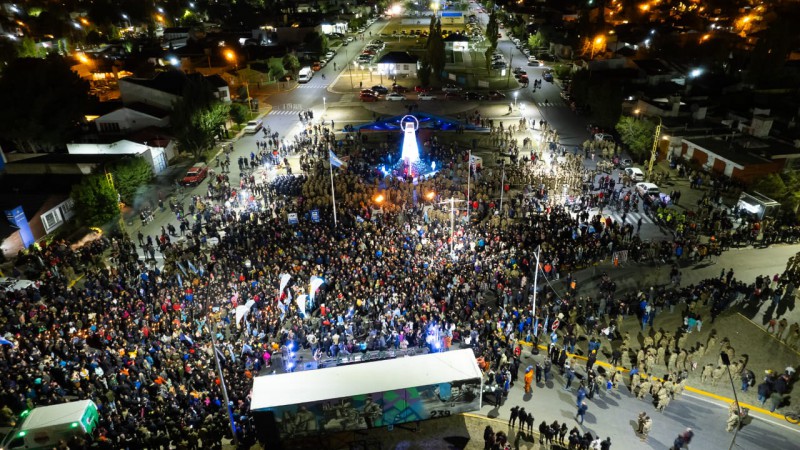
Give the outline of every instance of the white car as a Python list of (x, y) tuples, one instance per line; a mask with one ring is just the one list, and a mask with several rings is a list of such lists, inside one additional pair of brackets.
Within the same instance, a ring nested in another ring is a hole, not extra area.
[(407, 98), (403, 95), (398, 93), (390, 93), (385, 96), (385, 99), (391, 101), (401, 101), (406, 99)]
[(660, 193), (660, 188), (656, 185), (652, 183), (642, 182), (636, 184), (636, 188), (638, 193), (641, 197), (648, 195), (656, 195)]
[(426, 101), (431, 100), (435, 100), (436, 98), (437, 97), (433, 95), (428, 93), (422, 93), (418, 95), (418, 100)]
[(640, 181), (644, 181), (645, 177), (645, 175), (641, 169), (634, 167), (629, 167), (625, 169), (625, 171), (626, 175), (632, 180), (637, 182)]
[(452, 84), (448, 84), (442, 88), (442, 91), (446, 93), (456, 93), (462, 91), (461, 87)]

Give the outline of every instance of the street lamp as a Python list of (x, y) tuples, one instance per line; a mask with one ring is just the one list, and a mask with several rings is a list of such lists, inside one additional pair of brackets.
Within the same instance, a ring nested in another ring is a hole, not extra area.
[(591, 50), (591, 55), (590, 59), (593, 59), (595, 54), (595, 50), (596, 48), (601, 46), (605, 41), (605, 36), (601, 35), (595, 38), (592, 43)]
[(515, 109), (517, 106), (517, 101), (518, 95), (518, 91), (514, 92), (514, 103)]

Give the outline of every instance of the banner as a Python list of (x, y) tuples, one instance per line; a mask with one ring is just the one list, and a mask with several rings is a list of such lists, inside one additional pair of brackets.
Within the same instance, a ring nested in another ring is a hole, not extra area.
[(298, 217), (297, 213), (288, 213), (287, 218), (288, 218), (288, 222), (291, 226), (292, 225), (298, 224)]
[(320, 217), (318, 208), (317, 209), (311, 210), (311, 220), (316, 223), (320, 222)]

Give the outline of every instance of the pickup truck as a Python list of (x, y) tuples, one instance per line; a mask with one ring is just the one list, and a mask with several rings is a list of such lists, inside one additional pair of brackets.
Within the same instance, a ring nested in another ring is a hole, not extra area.
[(202, 182), (206, 177), (208, 173), (208, 168), (205, 164), (199, 163), (187, 170), (185, 177), (181, 180), (181, 184), (185, 186), (195, 186)]

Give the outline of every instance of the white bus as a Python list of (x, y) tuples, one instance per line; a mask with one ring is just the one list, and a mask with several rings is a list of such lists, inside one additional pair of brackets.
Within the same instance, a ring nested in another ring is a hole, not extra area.
[(298, 82), (301, 83), (306, 83), (310, 81), (313, 77), (314, 73), (311, 67), (306, 66), (300, 70), (298, 77)]

